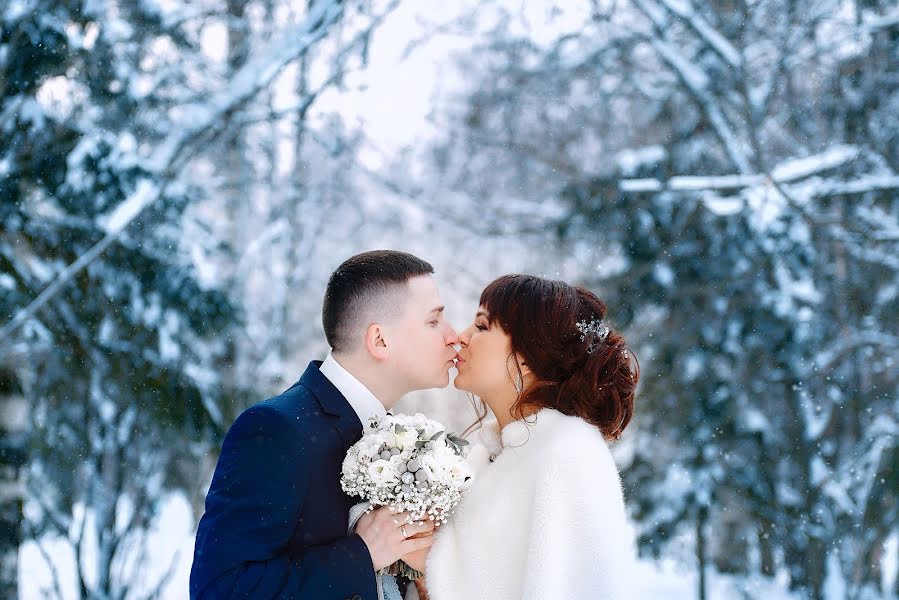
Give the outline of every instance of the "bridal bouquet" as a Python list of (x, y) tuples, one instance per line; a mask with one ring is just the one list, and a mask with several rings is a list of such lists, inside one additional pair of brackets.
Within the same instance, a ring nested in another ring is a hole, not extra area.
[[(461, 499), (463, 490), (471, 483), (472, 472), (463, 455), (463, 448), (468, 442), (446, 432), (442, 425), (419, 414), (373, 418), (361, 439), (349, 449), (342, 466), (341, 486), (347, 494), (359, 497), (370, 504), (369, 509), (385, 505), (398, 512), (410, 512), (413, 520), (421, 520), (427, 515), (439, 524), (445, 523), (448, 515)], [(391, 575), (401, 574), (413, 579), (420, 577), (419, 573), (401, 561), (385, 570)]]

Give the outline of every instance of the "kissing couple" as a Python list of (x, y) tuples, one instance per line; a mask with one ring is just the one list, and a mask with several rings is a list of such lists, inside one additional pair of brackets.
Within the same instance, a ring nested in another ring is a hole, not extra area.
[[(371, 251), (347, 259), (330, 277), (324, 297), (322, 321), (331, 351), (324, 362), (312, 361), (299, 381), (282, 394), (250, 407), (237, 418), (225, 437), (198, 528), (190, 580), (192, 600), (230, 599), (397, 600), (416, 598), (435, 600), (618, 600), (629, 597), (635, 553), (631, 530), (627, 523), (621, 481), (607, 443), (618, 438), (632, 418), (639, 368), (622, 335), (605, 324), (606, 306), (593, 292), (567, 283), (522, 275), (501, 276), (483, 290), (471, 324), (459, 333), (444, 319), (444, 308), (429, 262), (398, 251)], [(436, 527), (428, 517), (415, 522), (385, 506), (367, 512), (348, 530), (350, 513), (356, 501), (341, 490), (341, 465), (371, 418), (383, 417), (409, 391), (448, 386), (451, 368), (457, 368), (454, 386), (479, 398), (479, 418), (464, 434), (472, 444), (468, 456), (476, 476), (446, 523)], [(400, 560), (425, 575), (413, 583), (376, 573)]]

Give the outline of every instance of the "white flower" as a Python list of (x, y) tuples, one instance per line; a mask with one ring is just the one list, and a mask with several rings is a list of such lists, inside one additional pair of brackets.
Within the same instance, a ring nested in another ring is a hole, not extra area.
[(423, 470), (425, 470), (429, 477), (429, 479), (439, 479), (443, 471), (442, 466), (437, 456), (432, 451), (419, 456), (419, 462)]
[(368, 468), (368, 473), (371, 480), (376, 486), (383, 486), (396, 485), (399, 481), (398, 474), (393, 464), (389, 461), (380, 459), (371, 463)]
[(358, 472), (359, 466), (358, 453), (354, 452), (349, 452), (344, 459), (342, 466), (342, 472), (345, 473), (351, 472), (354, 473)]
[(399, 510), (411, 512), (416, 520), (428, 515), (439, 521), (445, 521), (448, 514), (461, 500), (462, 491), (470, 485), (472, 471), (464, 457), (459, 455), (448, 441), (445, 428), (439, 423), (420, 414), (391, 416), (374, 419), (363, 437), (348, 452), (342, 466), (341, 486), (346, 493), (367, 500), (374, 506), (390, 506)]
[(418, 431), (412, 427), (400, 433), (391, 432), (388, 437), (388, 446), (403, 450), (411, 450), (415, 448), (416, 443), (418, 440)]

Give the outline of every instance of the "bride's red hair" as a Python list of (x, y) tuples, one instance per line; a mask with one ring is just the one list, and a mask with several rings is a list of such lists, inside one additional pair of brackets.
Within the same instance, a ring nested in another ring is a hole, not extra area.
[(597, 341), (588, 333), (585, 337), (578, 324), (597, 324), (605, 318), (607, 311), (605, 304), (591, 291), (562, 282), (524, 275), (507, 275), (496, 279), (482, 291), (480, 303), (487, 311), (491, 324), (498, 324), (511, 339), (512, 351), (518, 354), (538, 380), (522, 391), (513, 409), (513, 414), (524, 415), (547, 406), (568, 415), (580, 417), (598, 428), (607, 439), (618, 439), (633, 417), (636, 387), (639, 379), (639, 364), (620, 333), (613, 330), (591, 349), (591, 341)]

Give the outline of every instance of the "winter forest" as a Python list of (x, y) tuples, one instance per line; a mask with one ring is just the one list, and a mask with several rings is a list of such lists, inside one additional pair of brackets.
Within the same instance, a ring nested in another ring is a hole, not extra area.
[[(613, 448), (640, 552), (639, 598), (871, 600), (899, 597), (899, 10), (888, 0), (577, 0), (553, 3), (506, 0), (3, 0), (0, 19), (0, 598), (108, 600), (185, 599), (196, 527), (224, 433), (242, 409), (290, 387), (309, 362), (328, 353), (319, 314), (328, 274), (353, 253), (380, 247), (410, 251), (432, 263), (453, 326), (469, 325), (482, 287), (502, 273), (525, 272), (584, 285), (598, 293), (641, 362), (635, 419)], [(466, 395), (451, 388), (413, 394), (401, 403), (461, 429), (474, 419)]]

